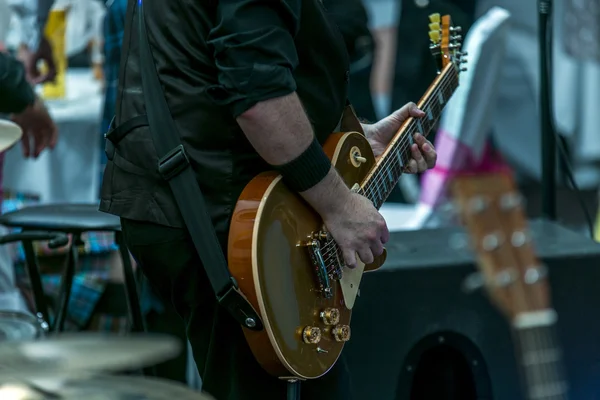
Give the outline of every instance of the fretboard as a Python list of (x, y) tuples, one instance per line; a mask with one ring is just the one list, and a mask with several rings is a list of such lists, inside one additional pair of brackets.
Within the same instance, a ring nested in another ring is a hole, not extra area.
[(556, 340), (554, 325), (520, 328), (514, 332), (519, 343), (518, 352), (520, 358), (525, 386), (526, 400), (568, 400), (568, 386), (562, 364), (562, 354)]
[(360, 193), (369, 198), (378, 210), (391, 193), (411, 158), (411, 152), (410, 148), (413, 143), (413, 137), (416, 132), (426, 135), (434, 128), (442, 113), (443, 109), (458, 86), (458, 74), (454, 65), (450, 62), (437, 77), (418, 104), (419, 108), (425, 113), (424, 117), (417, 119), (411, 118), (405, 122), (391, 141), (386, 150), (379, 159), (361, 186)]

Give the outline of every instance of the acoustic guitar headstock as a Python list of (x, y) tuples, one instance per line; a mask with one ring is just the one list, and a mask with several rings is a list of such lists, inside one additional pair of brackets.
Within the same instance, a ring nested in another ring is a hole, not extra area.
[(437, 63), (439, 73), (450, 63), (454, 65), (458, 73), (466, 70), (466, 67), (460, 66), (468, 61), (466, 60), (467, 52), (461, 52), (462, 42), (462, 28), (459, 26), (454, 27), (450, 15), (441, 16), (438, 12), (429, 16), (429, 37), (431, 42), (430, 49)]
[(466, 175), (455, 178), (452, 189), (461, 217), (471, 238), (477, 258), (483, 284), (486, 288), (492, 299), (511, 320), (522, 314), (550, 309), (549, 292), (545, 269), (539, 262), (534, 251), (522, 205), (522, 198), (516, 189), (512, 177), (506, 172), (484, 175), (470, 176)]

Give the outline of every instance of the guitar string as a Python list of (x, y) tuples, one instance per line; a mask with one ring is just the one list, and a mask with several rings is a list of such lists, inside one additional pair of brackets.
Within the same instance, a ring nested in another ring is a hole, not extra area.
[[(375, 195), (374, 189), (380, 190), (384, 184), (383, 180), (385, 179), (384, 175), (376, 173), (375, 178), (362, 188), (367, 197)], [(324, 245), (325, 252), (321, 255), (324, 259), (325, 263), (331, 262), (334, 256), (340, 256), (339, 251), (340, 251), (339, 247), (332, 238)], [(454, 77), (450, 71), (457, 72), (453, 68), (441, 79), (438, 87), (442, 92), (452, 87), (453, 81), (450, 79)], [(378, 167), (379, 172), (385, 168), (389, 168), (391, 164), (396, 164), (399, 156), (386, 158)], [(414, 135), (417, 131), (418, 127), (416, 123), (413, 123), (399, 140), (402, 140), (410, 135)], [(407, 143), (401, 143), (399, 150), (394, 150), (402, 157), (405, 152), (410, 149), (412, 142)], [(435, 102), (434, 96), (430, 96), (426, 101), (422, 108), (428, 109), (435, 104), (441, 106)], [(445, 107), (441, 107), (440, 114), (442, 110)], [(333, 250), (335, 253), (331, 254)], [(328, 272), (332, 272), (330, 269)]]
[[(371, 181), (364, 186), (365, 190), (364, 191), (367, 197), (375, 195), (374, 188), (380, 189), (385, 185), (384, 180), (385, 178), (383, 174), (375, 173), (375, 180)], [(325, 251), (322, 255), (326, 263), (331, 261), (334, 256), (330, 253), (335, 250), (336, 254), (333, 255), (338, 255), (339, 248), (333, 239), (330, 239), (324, 246)], [(450, 79), (456, 75), (449, 72), (451, 71), (456, 72), (456, 69), (451, 69), (440, 81), (438, 86), (439, 90), (444, 91), (451, 87), (454, 82)], [(385, 159), (383, 163), (379, 165), (379, 171), (385, 168), (389, 168), (393, 164), (397, 163), (397, 157), (395, 158), (390, 157)], [(416, 123), (413, 123), (399, 140), (401, 140), (409, 135), (414, 135), (418, 127)], [(412, 143), (401, 143), (398, 153), (400, 153), (400, 157), (402, 157), (403, 153), (410, 149)], [(430, 96), (424, 104), (422, 108), (429, 108), (435, 104), (439, 105), (439, 103), (435, 103), (434, 96)]]

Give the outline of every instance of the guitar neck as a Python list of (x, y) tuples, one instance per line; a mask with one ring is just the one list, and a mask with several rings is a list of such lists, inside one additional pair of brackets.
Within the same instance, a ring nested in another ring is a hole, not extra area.
[[(547, 319), (543, 318), (536, 318), (543, 323), (526, 324), (521, 326), (516, 326), (515, 335), (518, 342), (517, 348), (520, 358), (527, 400), (568, 400), (568, 385), (564, 373), (562, 361), (562, 352), (557, 344), (554, 319)], [(555, 315), (553, 311), (551, 315)]]
[(369, 198), (379, 210), (396, 185), (411, 157), (411, 147), (415, 133), (426, 135), (432, 130), (441, 116), (443, 109), (458, 86), (458, 73), (454, 65), (450, 63), (442, 70), (418, 104), (419, 108), (426, 114), (421, 119), (409, 118), (402, 126), (378, 161), (362, 184), (360, 193)]

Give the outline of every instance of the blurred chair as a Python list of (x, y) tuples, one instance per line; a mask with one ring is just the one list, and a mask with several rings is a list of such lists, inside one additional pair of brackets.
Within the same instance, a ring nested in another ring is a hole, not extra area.
[(435, 168), (426, 172), (423, 177), (419, 203), (415, 205), (395, 204), (384, 204), (381, 211), (391, 230), (410, 230), (440, 225), (444, 218), (444, 214), (438, 207), (447, 200), (446, 193), (452, 174), (470, 168), (487, 160), (481, 157), (486, 154), (486, 141), (488, 137), (498, 78), (504, 55), (506, 31), (509, 19), (509, 12), (500, 8), (493, 8), (474, 23), (466, 37), (463, 46), (463, 51), (468, 53), (467, 71), (461, 73), (459, 86), (443, 113), (435, 143), (438, 154), (437, 164)]
[[(71, 235), (71, 241), (67, 258), (66, 267), (62, 277), (57, 310), (52, 326), (52, 330), (59, 332), (63, 330), (68, 309), (72, 285), (78, 258), (78, 249), (81, 244), (81, 235), (86, 232), (93, 231), (115, 232), (115, 242), (119, 247), (123, 268), (125, 289), (130, 313), (132, 331), (144, 332), (144, 324), (138, 295), (137, 286), (129, 253), (121, 235), (120, 219), (115, 216), (100, 212), (96, 204), (54, 204), (49, 205), (30, 206), (11, 212), (0, 215), (0, 225), (21, 229), (25, 232), (32, 231), (44, 231), (57, 232)], [(32, 240), (22, 240), (25, 253), (25, 257), (33, 292), (37, 312), (41, 313), (46, 320), (50, 322), (49, 312), (41, 282), (39, 268), (33, 246)]]

